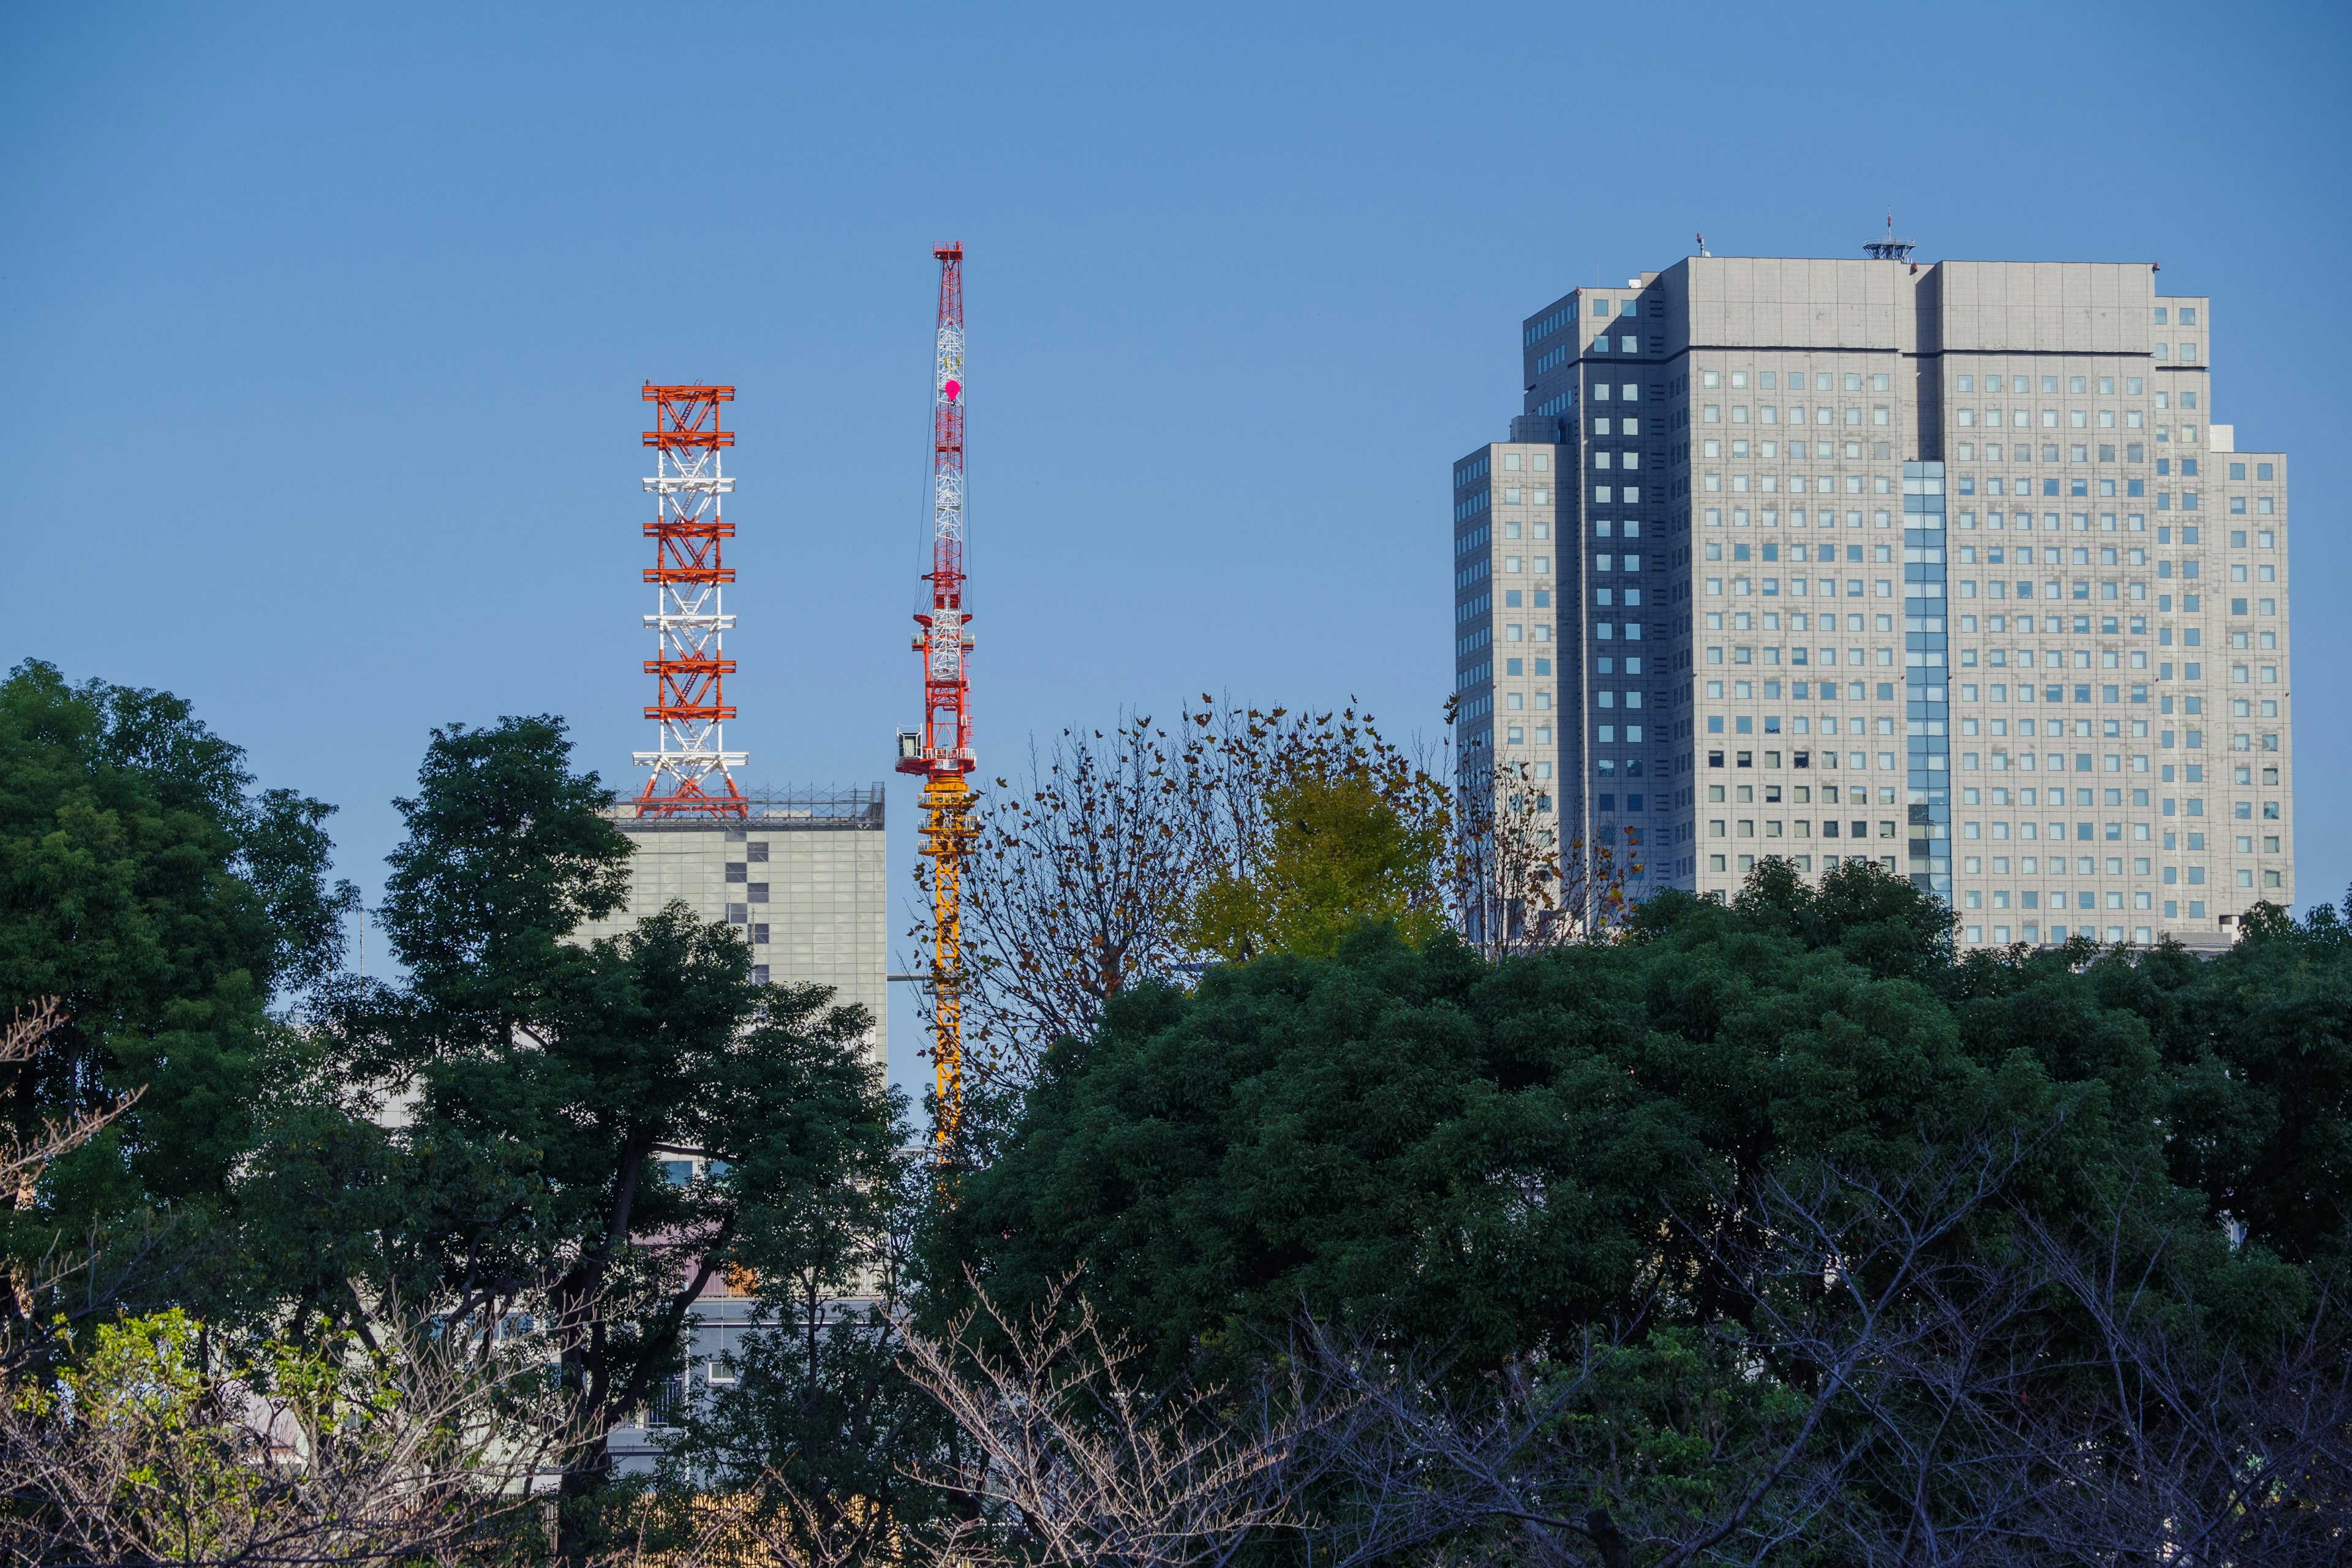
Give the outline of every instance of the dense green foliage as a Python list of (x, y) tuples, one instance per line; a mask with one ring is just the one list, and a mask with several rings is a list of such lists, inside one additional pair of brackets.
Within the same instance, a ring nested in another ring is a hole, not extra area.
[[(226, 1215), (235, 1165), (255, 1138), (257, 1111), (268, 1092), (298, 1066), (299, 1048), (269, 1008), (331, 973), (339, 962), (350, 888), (327, 888), (329, 806), (283, 789), (257, 792), (240, 750), (210, 732), (180, 698), (93, 681), (70, 687), (52, 666), (27, 661), (0, 684), (0, 1011), (58, 995), (70, 1021), (33, 1066), (15, 1069), (5, 1112), (18, 1136), (98, 1109), (125, 1090), (145, 1090), (126, 1118), (58, 1164), (6, 1218), (8, 1252), (26, 1268), (55, 1247), (117, 1233), (159, 1209), (179, 1215), (182, 1248)], [(195, 1288), (199, 1268), (176, 1288)]]
[[(1006, 1316), (964, 1321), (984, 1340), (1035, 1304), (1086, 1301), (1141, 1353), (1151, 1399), (1312, 1363), (1332, 1343), (1390, 1378), (1356, 1392), (1407, 1413), (1317, 1474), (1312, 1494), (1342, 1532), (1379, 1443), (1549, 1405), (1497, 1488), (1541, 1472), (1546, 1497), (1429, 1529), (1414, 1542), (1516, 1562), (1528, 1510), (1607, 1509), (1654, 1546), (1734, 1510), (1753, 1543), (1833, 1496), (1848, 1530), (1969, 1516), (1963, 1498), (1904, 1499), (1939, 1469), (1912, 1440), (1976, 1422), (1979, 1458), (2042, 1443), (2018, 1471), (2053, 1497), (2081, 1495), (2080, 1457), (2145, 1388), (2242, 1390), (2238, 1431), (2294, 1426), (2262, 1399), (2320, 1388), (2294, 1358), (2336, 1359), (2352, 1246), (2352, 903), (2298, 921), (2258, 908), (2229, 952), (1955, 951), (1948, 910), (1859, 864), (1811, 885), (1773, 860), (1728, 904), (1661, 893), (1604, 935), (1489, 962), (1443, 927), (1439, 832), (1419, 774), (1342, 729), (1256, 725), (1223, 743), (1232, 842), (1186, 861), (1166, 917), (1213, 963), (1192, 984), (1105, 984), (1099, 1014), (1035, 1006), (1019, 1057), (1039, 1071), (973, 1085), (960, 1169), (921, 1167), (862, 1038), (871, 1021), (818, 987), (755, 986), (740, 933), (675, 905), (594, 942), (581, 929), (625, 906), (630, 843), (551, 717), (434, 732), (378, 914), (405, 976), (392, 985), (343, 973), (322, 804), (256, 783), (182, 701), (26, 665), (0, 687), (0, 1008), (59, 995), (69, 1025), (6, 1089), (18, 1135), (144, 1091), (119, 1123), (23, 1178), (5, 1213), (8, 1363), (34, 1367), (18, 1458), (131, 1331), (53, 1333), (51, 1311), (161, 1310), (173, 1338), (153, 1365), (323, 1365), (350, 1343), (478, 1345), (579, 1425), (558, 1546), (579, 1562), (638, 1501), (612, 1489), (603, 1436), (651, 1404), (683, 1369), (690, 1303), (715, 1279), (754, 1289), (771, 1320), (677, 1426), (665, 1487), (757, 1492), (802, 1553), (864, 1561), (960, 1517), (934, 1477), (974, 1435), (907, 1375), (908, 1333), (939, 1333), (985, 1289)], [(1884, 1285), (1905, 1330), (1839, 1372), (1872, 1386), (1848, 1399), (1824, 1370), (1862, 1332), (1834, 1288), (1842, 1271)], [(2226, 1436), (2213, 1473), (2174, 1479), (2231, 1531), (2246, 1463)], [(1974, 1169), (1984, 1182), (1927, 1246), (1882, 1247), (1947, 1195), (1930, 1181)], [(2105, 1321), (2100, 1284), (2065, 1270), (2092, 1257), (2135, 1280), (2129, 1323)], [(2296, 1474), (2270, 1500), (2285, 1520), (2327, 1491)], [(1807, 1500), (1778, 1479), (1791, 1463), (1828, 1477)], [(2014, 1367), (1948, 1397), (1936, 1376)]]
[[(979, 1173), (935, 1244), (935, 1275), (973, 1268), (1001, 1299), (1035, 1299), (1068, 1271), (1170, 1370), (1274, 1333), (1301, 1307), (1411, 1342), (1445, 1345), (1479, 1366), (1570, 1342), (1580, 1329), (1622, 1316), (1662, 1278), (1689, 1282), (1681, 1309), (1701, 1322), (1714, 1311), (1696, 1239), (1734, 1224), (1759, 1178), (1826, 1163), (1850, 1172), (1901, 1172), (1929, 1148), (2011, 1134), (2031, 1147), (2010, 1192), (2033, 1213), (2097, 1219), (2130, 1194), (2137, 1224), (2195, 1226), (2202, 1266), (2256, 1271), (2263, 1291), (2287, 1280), (2273, 1260), (2335, 1268), (2344, 1258), (2352, 1124), (2352, 934), (2331, 910), (2302, 926), (2273, 916), (2212, 963), (2170, 949), (2135, 957), (2088, 949), (1953, 957), (1944, 912), (1904, 884), (1856, 867), (1812, 889), (1769, 866), (1730, 908), (1670, 892), (1647, 901), (1623, 942), (1567, 948), (1488, 966), (1447, 940), (1417, 950), (1370, 929), (1328, 961), (1280, 956), (1119, 999), (1097, 1038), (1058, 1046), (992, 1168)], [(2223, 1218), (2244, 1226), (2248, 1247), (2232, 1255), (2221, 1237)]]
[(1370, 769), (1329, 773), (1302, 773), (1278, 780), (1264, 791), (1265, 839), (1251, 873), (1212, 875), (1193, 895), (1185, 923), (1192, 946), (1232, 963), (1275, 952), (1328, 957), (1349, 931), (1366, 923), (1391, 924), (1411, 943), (1425, 942), (1443, 924), (1434, 871), (1446, 840), (1435, 824), (1409, 821), (1379, 774)]
[[(859, 1045), (868, 1021), (859, 1008), (832, 1007), (824, 988), (755, 985), (741, 933), (675, 905), (594, 943), (572, 940), (580, 923), (622, 905), (630, 844), (603, 815), (608, 796), (593, 773), (574, 773), (560, 721), (541, 718), (436, 731), (415, 797), (399, 802), (410, 834), (393, 857), (383, 921), (410, 978), (402, 989), (347, 987), (335, 1012), (337, 1081), (398, 1093), (409, 1110), (406, 1126), (390, 1127), (374, 1095), (336, 1110), (309, 1105), (258, 1152), (256, 1179), (307, 1271), (295, 1281), (299, 1307), (365, 1331), (366, 1309), (430, 1311), (489, 1331), (516, 1313), (541, 1314), (568, 1399), (587, 1428), (600, 1436), (681, 1368), (689, 1303), (714, 1279), (813, 1279), (828, 1290), (847, 1283), (896, 1175), (898, 1108)], [(599, 1489), (608, 1461), (598, 1442), (571, 1468), (566, 1490), (583, 1498)], [(664, 1159), (700, 1161), (691, 1182), (671, 1180)]]

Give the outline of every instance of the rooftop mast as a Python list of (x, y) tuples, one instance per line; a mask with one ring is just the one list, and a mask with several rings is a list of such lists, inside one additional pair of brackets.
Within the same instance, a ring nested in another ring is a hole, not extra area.
[(721, 721), (736, 715), (723, 698), (723, 678), (736, 668), (722, 653), (722, 634), (734, 621), (723, 612), (722, 587), (735, 576), (722, 563), (722, 542), (735, 531), (722, 518), (721, 499), (735, 484), (723, 475), (720, 451), (734, 446), (735, 433), (721, 429), (720, 405), (735, 399), (733, 386), (646, 384), (642, 400), (656, 405), (656, 428), (644, 433), (644, 444), (656, 451), (656, 473), (643, 483), (656, 499), (656, 517), (643, 529), (656, 543), (656, 563), (645, 571), (645, 582), (656, 585), (656, 612), (643, 618), (656, 633), (657, 657), (643, 667), (657, 682), (656, 703), (645, 709), (645, 717), (660, 724), (656, 751), (634, 752), (634, 763), (655, 770), (635, 804), (638, 816), (744, 816), (748, 807), (730, 771), (747, 763), (747, 754), (724, 750)]

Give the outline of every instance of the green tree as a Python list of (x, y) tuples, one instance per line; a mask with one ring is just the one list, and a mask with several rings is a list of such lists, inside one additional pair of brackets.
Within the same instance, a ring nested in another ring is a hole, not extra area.
[(2352, 1263), (2352, 893), (2340, 910), (2320, 904), (2298, 923), (2274, 906), (2256, 906), (2237, 944), (2208, 965), (2179, 956), (2126, 990), (2117, 973), (2118, 1002), (2144, 1018), (2169, 1068), (2161, 1112), (2174, 1134), (2166, 1143), (2177, 1180), (2204, 1194), (2210, 1213), (2288, 1258), (2340, 1271)]
[[(740, 931), (673, 906), (593, 945), (573, 939), (581, 921), (615, 910), (626, 897), (628, 841), (604, 816), (609, 798), (594, 773), (573, 773), (561, 721), (531, 717), (435, 732), (415, 797), (399, 802), (410, 832), (393, 857), (383, 921), (411, 978), (399, 992), (350, 988), (340, 1020), (342, 1070), (405, 1096), (413, 1119), (380, 1142), (352, 1111), (297, 1121), (257, 1164), (336, 1218), (323, 1226), (281, 1218), (284, 1232), (310, 1237), (307, 1300), (358, 1312), (363, 1298), (459, 1324), (487, 1343), (524, 1314), (543, 1326), (570, 1410), (592, 1441), (566, 1468), (566, 1552), (584, 1552), (611, 1464), (603, 1436), (681, 1366), (691, 1303), (721, 1273), (845, 1275), (857, 1264), (856, 1239), (893, 1184), (898, 1108), (860, 1046), (870, 1021), (858, 1007), (832, 1007), (825, 989), (756, 986)], [(365, 1271), (341, 1289), (324, 1272), (343, 1267)], [(693, 1181), (671, 1177), (679, 1160), (699, 1163)], [(345, 1238), (372, 1229), (373, 1248), (352, 1249)]]
[(2034, 1141), (2011, 1186), (2049, 1214), (2093, 1213), (2162, 1153), (2160, 1062), (2142, 1017), (2099, 1001), (2102, 969), (2081, 953), (1952, 961), (1948, 911), (1899, 881), (1857, 865), (1811, 887), (1767, 869), (1728, 907), (1670, 892), (1642, 905), (1626, 938), (1486, 964), (1446, 938), (1414, 951), (1390, 935), (1360, 931), (1327, 961), (1278, 955), (1207, 973), (1194, 992), (1150, 987), (1118, 1000), (1093, 1038), (1057, 1046), (991, 1167), (971, 1175), (929, 1265), (947, 1293), (970, 1266), (1005, 1300), (1031, 1300), (1082, 1266), (1091, 1297), (1173, 1367), (1279, 1328), (1299, 1306), (1411, 1342), (1444, 1342), (1486, 1367), (1626, 1314), (1664, 1279), (1683, 1279), (1702, 1319), (1716, 1289), (1691, 1236), (1738, 1223), (1760, 1181), (1823, 1162), (1864, 1173), (1905, 1170), (1928, 1148), (1999, 1131)]
[[(1964, 1505), (1938, 1463), (1914, 1460), (1948, 1439), (2030, 1488), (2109, 1442), (2114, 1402), (2123, 1389), (2200, 1471), (2209, 1517), (2226, 1521), (2240, 1437), (2197, 1426), (2202, 1408), (2326, 1447), (2333, 1415), (2284, 1415), (2342, 1340), (2332, 1291), (2343, 1250), (2347, 1102), (2342, 1042), (2352, 1035), (2341, 919), (2258, 916), (2237, 949), (2210, 963), (2179, 950), (1954, 952), (1948, 909), (1864, 864), (1811, 881), (1769, 862), (1727, 903), (1667, 891), (1643, 902), (1617, 938), (1486, 963), (1448, 935), (1413, 948), (1381, 928), (1358, 928), (1327, 959), (1281, 952), (1116, 997), (1089, 1037), (1058, 1042), (983, 1168), (972, 1171), (924, 1254), (940, 1321), (970, 1299), (968, 1279), (1015, 1314), (1051, 1301), (1067, 1279), (1150, 1357), (1157, 1383), (1245, 1380), (1321, 1335), (1345, 1368), (1392, 1368), (1399, 1431), (1439, 1430), (1423, 1403), (1433, 1389), (1464, 1423), (1461, 1451), (1377, 1450), (1363, 1484), (1456, 1464), (1557, 1390), (1573, 1389), (1566, 1426), (1528, 1433), (1561, 1487), (1698, 1521), (1780, 1474), (1837, 1475), (1838, 1509), (1864, 1534)], [(1540, 1470), (1529, 1451), (1487, 1455), (1503, 1493)], [(2169, 1378), (2175, 1415), (2157, 1415), (2145, 1391)]]
[(1329, 958), (1348, 932), (1366, 923), (1391, 925), (1412, 946), (1423, 944), (1444, 925), (1435, 871), (1445, 840), (1441, 821), (1410, 821), (1376, 779), (1362, 771), (1331, 774), (1304, 773), (1275, 782), (1264, 793), (1264, 843), (1247, 872), (1220, 871), (1193, 894), (1187, 922), (1192, 945), (1226, 963), (1244, 963), (1271, 952)]
[[(28, 660), (0, 683), (0, 1012), (48, 994), (62, 997), (68, 1018), (55, 1045), (6, 1086), (6, 1114), (21, 1136), (51, 1120), (69, 1121), (142, 1085), (146, 1092), (114, 1128), (43, 1173), (28, 1173), (7, 1205), (6, 1247), (23, 1278), (56, 1248), (74, 1252), (156, 1210), (174, 1216), (191, 1244), (221, 1219), (236, 1163), (252, 1143), (256, 1106), (299, 1058), (294, 1038), (269, 1008), (330, 975), (341, 955), (341, 917), (355, 900), (348, 884), (328, 887), (327, 805), (283, 789), (257, 792), (240, 750), (209, 731), (181, 698), (94, 681), (70, 686), (52, 665)], [(173, 1292), (200, 1290), (208, 1278), (197, 1248), (182, 1248)]]

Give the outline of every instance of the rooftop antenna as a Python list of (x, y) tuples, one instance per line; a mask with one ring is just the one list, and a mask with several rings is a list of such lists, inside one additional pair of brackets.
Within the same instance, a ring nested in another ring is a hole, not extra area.
[(1865, 243), (1863, 248), (1867, 256), (1878, 259), (1908, 261), (1916, 247), (1915, 240), (1895, 237), (1891, 211), (1886, 217), (1887, 232), (1882, 238)]
[(1699, 255), (1703, 258), (1708, 257), (1710, 253), (1706, 249), (1703, 232), (1695, 233), (1695, 238), (1698, 246)]

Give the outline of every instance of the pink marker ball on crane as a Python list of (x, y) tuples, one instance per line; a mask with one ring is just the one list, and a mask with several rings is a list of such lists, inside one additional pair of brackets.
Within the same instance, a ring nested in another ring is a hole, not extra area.
[(961, 384), (957, 380), (950, 379), (943, 384), (943, 393), (950, 402), (960, 400)]

